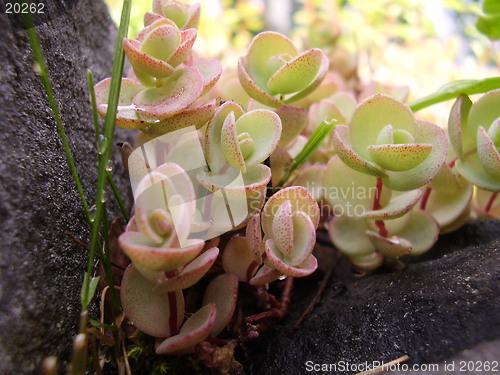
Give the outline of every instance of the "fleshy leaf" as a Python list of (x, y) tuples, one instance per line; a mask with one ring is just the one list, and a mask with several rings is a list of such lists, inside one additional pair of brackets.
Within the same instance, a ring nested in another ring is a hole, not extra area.
[(317, 259), (313, 255), (309, 255), (305, 261), (297, 266), (293, 266), (287, 263), (284, 259), (283, 255), (276, 246), (275, 242), (271, 238), (265, 242), (265, 244), (267, 257), (265, 259), (265, 264), (269, 267), (275, 268), (278, 271), (283, 274), (294, 277), (302, 277), (307, 276), (311, 274), (316, 270), (317, 266)]
[(294, 246), (294, 224), (292, 216), (292, 207), (290, 201), (286, 199), (279, 207), (274, 218), (272, 225), (272, 236), (279, 250), (286, 256), (290, 256)]
[(238, 77), (241, 84), (247, 94), (252, 98), (262, 103), (271, 107), (281, 107), (284, 103), (280, 100), (272, 96), (264, 90), (255, 82), (247, 71), (246, 67), (248, 64), (246, 57), (241, 57), (238, 63)]
[(216, 317), (216, 308), (214, 303), (209, 303), (188, 318), (181, 328), (179, 334), (168, 338), (161, 343), (156, 349), (156, 354), (171, 354), (178, 353), (178, 354), (190, 352), (194, 351), (194, 346), (208, 337), (215, 323)]
[(289, 105), (279, 107), (275, 112), (279, 115), (282, 123), (282, 129), (281, 136), (279, 140), (278, 146), (287, 148), (286, 147), (290, 145), (301, 132), (307, 126), (308, 120), (307, 110), (303, 108)]
[[(141, 43), (135, 39), (125, 39), (123, 43), (123, 47), (128, 59), (135, 70), (154, 77), (161, 78), (167, 77), (174, 72), (174, 68), (167, 62), (151, 56), (145, 52), (141, 51)], [(137, 78), (141, 78), (136, 72)]]
[(297, 92), (308, 86), (314, 79), (318, 73), (324, 54), (320, 49), (313, 48), (306, 51), (289, 61), (272, 75), (267, 82), (267, 86), (271, 93), (289, 94)]
[(476, 154), (468, 155), (463, 161), (458, 160), (456, 163), (456, 168), (459, 170), (460, 174), (470, 182), (479, 188), (490, 191), (495, 192), (500, 192), (500, 180), (496, 179), (485, 171), (476, 152)]
[(226, 160), (221, 149), (222, 127), (228, 115), (232, 112), (234, 113), (235, 119), (239, 118), (244, 112), (240, 105), (229, 100), (217, 108), (213, 117), (207, 127), (205, 138), (205, 153), (208, 165), (212, 171), (217, 173), (225, 164)]
[(416, 189), (428, 183), (439, 171), (446, 159), (448, 147), (448, 143), (446, 135), (442, 129), (435, 124), (424, 120), (418, 120), (416, 124), (416, 129), (413, 134), (415, 138), (415, 143), (428, 143), (432, 144), (432, 150), (428, 157), (416, 167), (408, 170), (399, 172), (393, 171), (387, 171), (389, 178), (383, 178), (384, 185), (394, 190), (403, 191)]
[(248, 168), (245, 174), (241, 175), (242, 179), (242, 185), (238, 185), (237, 182), (241, 181), (239, 177), (240, 171), (234, 167), (226, 170), (224, 174), (213, 174), (205, 170), (199, 170), (196, 176), (197, 180), (208, 190), (212, 192), (222, 189), (230, 196), (236, 196), (240, 197), (243, 193), (247, 194), (260, 191), (271, 180), (271, 172), (270, 168), (262, 164), (259, 164)]
[[(377, 181), (375, 177), (362, 173), (350, 168), (340, 160), (339, 156), (333, 156), (327, 165), (324, 177), (325, 197), (329, 204), (336, 214), (351, 216), (359, 216), (364, 214), (368, 210), (372, 210), (377, 191), (376, 187)], [(382, 193), (379, 198), (382, 208), (389, 202), (391, 194), (390, 189), (382, 189)]]
[(478, 127), (483, 126), (488, 130), (491, 125), (500, 115), (500, 107), (498, 104), (500, 101), (500, 89), (490, 91), (479, 98), (472, 106), (469, 113), (468, 122), (469, 135), (476, 141), (478, 133)]
[(226, 118), (222, 127), (221, 132), (221, 142), (220, 146), (226, 161), (239, 169), (244, 173), (246, 172), (246, 168), (245, 161), (242, 151), (240, 147), (236, 125), (236, 121), (235, 117), (234, 112), (231, 112)]
[(416, 143), (412, 144), (394, 144), (372, 145), (368, 147), (369, 154), (372, 160), (382, 168), (394, 171), (405, 171), (417, 166), (428, 157), (432, 149), (432, 144), (428, 143)]
[(262, 254), (265, 250), (262, 244), (262, 232), (260, 222), (260, 214), (253, 214), (250, 218), (246, 227), (246, 232), (245, 234), (249, 249), (254, 255), (254, 259), (258, 264), (262, 264)]
[(120, 246), (130, 258), (135, 263), (145, 268), (155, 271), (168, 271), (173, 270), (185, 265), (191, 261), (199, 254), (203, 247), (204, 242), (200, 240), (187, 240), (189, 246), (182, 248), (165, 248), (153, 246), (149, 239), (139, 232), (125, 232), (119, 238), (119, 242)]
[[(142, 276), (132, 264), (127, 267), (123, 277), (120, 292), (122, 306), (126, 316), (134, 325), (142, 331), (152, 336), (159, 337), (167, 337), (171, 335), (171, 328), (169, 322), (172, 313), (167, 293), (161, 293), (154, 291), (155, 284)], [(177, 319), (176, 322), (178, 327), (182, 322), (184, 317), (184, 299), (181, 291), (175, 291), (176, 302), (175, 305), (177, 309), (174, 313)]]
[[(292, 250), (290, 254), (284, 253), (285, 257), (284, 258), (287, 263), (293, 266), (297, 266), (303, 263), (307, 259), (314, 249), (316, 238), (316, 229), (309, 216), (302, 211), (295, 211), (293, 214), (293, 229)], [(276, 235), (275, 231), (274, 235)]]
[(330, 238), (335, 246), (344, 253), (350, 256), (356, 256), (367, 255), (375, 251), (375, 249), (373, 245), (366, 235), (367, 228), (366, 219), (354, 217), (349, 217), (345, 215), (335, 216), (328, 224), (328, 230)]
[(297, 178), (293, 180), (293, 186), (302, 186), (308, 189), (310, 193), (317, 202), (324, 198), (325, 189), (323, 181), (324, 181), (324, 175), (326, 170), (326, 166), (321, 164), (314, 164), (316, 165), (309, 166), (301, 170)]
[(376, 177), (386, 177), (387, 175), (374, 164), (362, 158), (354, 149), (351, 143), (351, 138), (348, 127), (344, 125), (337, 125), (333, 130), (333, 137), (332, 141), (335, 149), (338, 155), (346, 165), (355, 170)]
[(472, 103), (466, 95), (462, 94), (457, 99), (453, 105), (452, 109), (451, 109), (448, 121), (448, 132), (451, 146), (460, 159), (463, 159), (464, 155), (464, 147), (466, 151), (475, 147), (474, 142), (469, 133), (467, 124), (468, 120), (468, 116)]
[[(117, 110), (116, 124), (121, 127), (128, 128), (140, 128), (147, 124), (149, 119), (139, 117), (132, 102), (134, 97), (141, 91), (146, 88), (140, 83), (128, 78), (122, 78), (121, 86)], [(106, 78), (95, 86), (97, 109), (101, 116), (106, 116), (108, 105), (108, 99), (111, 82), (111, 78)], [(155, 121), (151, 118), (149, 121), (152, 123)]]
[(451, 224), (460, 217), (464, 210), (468, 210), (469, 204), (471, 200), (473, 191), (473, 187), (470, 183), (462, 181), (461, 185), (457, 189), (453, 191), (437, 189), (432, 189), (428, 197), (426, 205), (426, 211), (430, 213), (438, 223), (441, 228), (443, 228)]
[(163, 25), (156, 28), (149, 33), (142, 42), (141, 47), (141, 51), (159, 60), (168, 62), (168, 61), (175, 51), (181, 40), (181, 36), (178, 29), (168, 25)]
[(190, 58), (193, 45), (196, 39), (197, 34), (196, 29), (190, 28), (192, 29), (182, 30), (181, 33), (181, 42), (170, 59), (168, 63), (174, 67), (178, 67), (182, 63), (189, 61), (189, 56)]
[(405, 227), (397, 235), (409, 241), (412, 246), (411, 255), (419, 255), (425, 252), (431, 248), (437, 240), (439, 232), (439, 226), (429, 213), (419, 210), (415, 210), (410, 213), (410, 219)]
[(214, 247), (206, 251), (191, 262), (176, 276), (160, 283), (155, 287), (155, 291), (162, 292), (167, 292), (177, 290), (185, 289), (197, 283), (207, 272), (215, 261), (219, 253), (218, 247)]
[(381, 253), (377, 252), (372, 252), (372, 253), (365, 255), (354, 256), (350, 257), (351, 262), (358, 268), (363, 270), (370, 271), (375, 269), (381, 266), (385, 257)]
[(297, 51), (292, 42), (285, 36), (280, 33), (269, 31), (259, 33), (256, 37), (254, 37), (249, 47), (247, 55), (248, 60), (247, 65), (248, 66), (250, 75), (261, 88), (265, 88), (267, 81), (274, 72), (267, 71), (268, 60), (273, 56), (287, 54), (291, 56), (297, 56)]
[[(216, 108), (216, 100), (214, 99), (201, 106), (185, 110), (178, 114), (168, 118), (163, 119), (157, 122), (155, 122), (141, 129), (144, 132), (152, 137), (156, 137), (176, 130), (194, 125), (198, 129), (207, 123), (212, 117)], [(118, 125), (118, 118), (117, 123)]]
[(228, 242), (224, 249), (222, 257), (222, 266), (225, 272), (235, 275), (240, 282), (248, 282), (255, 274), (259, 265), (255, 260), (253, 252), (249, 248), (245, 237), (237, 236), (233, 236)]
[(356, 109), (352, 117), (349, 128), (350, 138), (354, 150), (364, 159), (370, 160), (370, 155), (368, 149), (369, 146), (375, 144), (379, 133), (386, 125), (391, 124), (395, 130), (397, 129), (406, 130), (411, 134), (415, 134), (415, 120), (411, 111), (408, 106), (389, 96), (384, 94), (375, 94), (362, 102)]
[(406, 254), (410, 253), (412, 249), (412, 244), (407, 240), (401, 237), (395, 236), (389, 238), (381, 237), (378, 233), (368, 230), (366, 233), (368, 237), (373, 244), (377, 251), (382, 254), (389, 257), (399, 257)]
[(402, 216), (410, 210), (417, 203), (423, 193), (419, 190), (412, 190), (403, 193), (392, 198), (390, 202), (381, 209), (375, 210), (366, 211), (362, 216), (373, 220), (379, 220), (394, 219)]
[(500, 152), (491, 138), (484, 127), (479, 126), (478, 130), (477, 139), (477, 154), (482, 166), (487, 173), (494, 178), (500, 181)]
[(268, 265), (263, 265), (251, 280), (249, 281), (250, 285), (254, 285), (256, 286), (268, 284), (276, 280), (282, 276), (282, 273), (281, 273), (275, 269), (267, 266)]
[(218, 335), (229, 323), (234, 313), (236, 305), (238, 293), (238, 280), (234, 275), (226, 273), (218, 276), (212, 280), (210, 282), (205, 291), (203, 299), (203, 305), (214, 303), (216, 307), (216, 317), (215, 322), (211, 330), (210, 335), (214, 337)]
[(139, 112), (148, 116), (169, 117), (174, 115), (188, 108), (199, 96), (203, 88), (203, 80), (199, 72), (195, 67), (187, 67), (178, 68), (175, 73), (168, 78), (169, 82), (158, 88), (150, 88), (142, 91), (134, 97), (133, 102)]
[(318, 227), (320, 215), (318, 204), (306, 189), (298, 186), (288, 187), (280, 190), (268, 199), (262, 211), (261, 218), (262, 227), (265, 234), (270, 238), (272, 237), (272, 224), (274, 220), (274, 217), (279, 206), (287, 200), (290, 200), (292, 211), (302, 211), (309, 215), (315, 228)]
[(204, 86), (203, 90), (201, 94), (202, 95), (209, 91), (217, 82), (221, 76), (222, 72), (222, 67), (220, 61), (216, 59), (198, 58), (194, 59), (191, 65), (197, 67), (200, 73), (203, 78)]

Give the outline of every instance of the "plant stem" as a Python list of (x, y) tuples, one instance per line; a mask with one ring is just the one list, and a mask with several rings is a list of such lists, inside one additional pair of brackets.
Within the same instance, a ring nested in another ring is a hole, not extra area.
[(131, 0), (124, 0), (120, 24), (118, 32), (114, 56), (110, 90), (107, 111), (104, 126), (104, 138), (99, 151), (98, 176), (96, 192), (96, 212), (92, 227), (89, 260), (82, 290), (82, 295), (84, 299), (88, 300), (90, 276), (94, 265), (94, 261), (95, 253), (98, 242), (99, 230), (104, 208), (103, 201), (103, 197), (106, 184), (106, 168), (111, 152), (111, 145), (114, 134), (115, 119), (117, 111), (118, 100), (121, 84), (121, 77), (123, 73), (124, 57), (123, 45), (122, 42), (127, 33), (130, 16)]
[(87, 220), (91, 223), (91, 218), (89, 206), (85, 197), (80, 179), (77, 171), (76, 166), (65, 130), (52, 86), (49, 73), (47, 67), (38, 35), (36, 29), (33, 24), (31, 16), (28, 12), (22, 14), (24, 24), (27, 28), (28, 39), (33, 53), (34, 58), (39, 68), (39, 72), (49, 104), (53, 114), (57, 129), (65, 154), (67, 162), (75, 183), (82, 204), (84, 209)]
[(110, 185), (116, 200), (120, 208), (122, 214), (127, 223), (128, 221), (129, 223), (130, 218), (129, 214), (122, 199), (115, 182), (110, 172), (107, 172), (107, 178), (109, 185)]
[(101, 133), (100, 130), (98, 113), (97, 108), (95, 91), (94, 86), (94, 82), (93, 75), (92, 71), (88, 70), (87, 71), (87, 77), (89, 93), (90, 94), (92, 111), (94, 128), (95, 139), (97, 147), (99, 147), (99, 137)]
[(490, 212), (494, 202), (498, 195), (498, 192), (493, 192), (495, 193), (492, 193), (488, 202), (486, 206), (485, 207), (485, 212), (488, 213)]
[[(376, 186), (376, 191), (374, 199), (373, 208), (373, 210), (377, 210), (381, 208), (381, 206), (380, 201), (383, 187), (383, 183), (382, 178), (378, 177), (377, 179)], [(385, 238), (388, 237), (388, 232), (385, 226), (385, 224), (383, 220), (375, 220), (375, 224), (379, 229), (379, 235)]]
[[(100, 131), (99, 120), (96, 101), (96, 97), (94, 87), (94, 83), (92, 71), (88, 70), (87, 73), (88, 87), (91, 99), (91, 103), (93, 116), (94, 130), (96, 144), (99, 149), (100, 146)], [(114, 195), (118, 203), (123, 216), (127, 222), (130, 220), (129, 215), (126, 209), (120, 194), (117, 188), (113, 178), (111, 172), (107, 171), (107, 178), (108, 182), (112, 189)]]
[(500, 87), (500, 77), (493, 77), (480, 80), (467, 80), (455, 81), (448, 84), (439, 89), (434, 93), (422, 98), (409, 103), (411, 110), (415, 112), (435, 104), (456, 98), (462, 94), (470, 95), (474, 94), (483, 93)]
[(421, 204), (420, 203), (420, 208), (421, 210), (425, 210), (428, 200), (429, 197), (432, 190), (433, 189), (428, 186), (427, 186), (422, 197)]

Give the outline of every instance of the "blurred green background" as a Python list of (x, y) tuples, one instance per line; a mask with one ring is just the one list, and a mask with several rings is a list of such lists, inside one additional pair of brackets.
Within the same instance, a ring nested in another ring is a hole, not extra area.
[[(337, 60), (349, 59), (357, 63), (359, 77), (362, 82), (376, 81), (396, 85), (408, 85), (410, 89), (410, 100), (427, 95), (451, 80), (500, 75), (499, 68), (498, 42), (492, 43), (476, 29), (475, 23), (481, 12), (480, 1), (467, 0), (281, 0), (201, 0), (202, 11), (200, 27), (194, 49), (200, 56), (221, 58), (225, 69), (235, 70), (238, 57), (244, 54), (249, 43), (255, 34), (263, 30), (278, 30), (287, 34), (303, 48), (318, 44)], [(136, 1), (133, 4), (129, 37), (134, 37), (143, 25), (143, 13), (151, 10), (152, 1)], [(105, 0), (115, 21), (119, 20), (122, 0)], [(449, 103), (431, 108), (428, 116), (439, 118), (448, 114)], [(311, 27), (317, 27), (316, 35), (322, 35), (320, 27), (326, 27), (323, 38), (310, 39), (308, 35)]]

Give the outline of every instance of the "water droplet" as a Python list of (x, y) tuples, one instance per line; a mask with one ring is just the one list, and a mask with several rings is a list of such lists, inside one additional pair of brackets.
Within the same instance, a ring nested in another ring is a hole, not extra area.
[(36, 62), (33, 64), (33, 68), (36, 74), (41, 75), (42, 71), (42, 69), (39, 63), (37, 62)]
[(93, 222), (95, 218), (96, 210), (96, 205), (94, 205), (90, 207), (89, 212), (90, 220)]
[(107, 162), (106, 167), (106, 171), (111, 172), (113, 171), (114, 167), (114, 161), (111, 159), (110, 158)]
[(287, 275), (282, 275), (277, 279), (281, 281), (282, 280), (286, 279), (287, 277)]
[(101, 197), (101, 202), (104, 203), (106, 202), (107, 198), (107, 192), (105, 191), (103, 191)]
[(98, 150), (99, 154), (104, 154), (108, 147), (109, 142), (107, 138), (103, 135), (100, 135), (99, 140), (99, 145)]

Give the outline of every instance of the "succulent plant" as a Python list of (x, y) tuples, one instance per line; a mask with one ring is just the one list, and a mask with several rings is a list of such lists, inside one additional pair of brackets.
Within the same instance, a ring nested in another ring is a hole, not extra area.
[(161, 339), (156, 349), (157, 354), (181, 354), (193, 352), (196, 345), (210, 336), (216, 337), (229, 322), (235, 310), (238, 285), (236, 277), (230, 274), (222, 274), (213, 279), (206, 288), (203, 300), (203, 307), (185, 320), (185, 305), (183, 293), (180, 289), (172, 291), (166, 291), (159, 288), (158, 284), (144, 277), (132, 263), (126, 270), (121, 284), (121, 299), (124, 312), (128, 319), (133, 322), (135, 326), (145, 333)]
[(255, 285), (267, 284), (283, 275), (297, 277), (307, 276), (317, 269), (317, 260), (312, 254), (316, 238), (316, 231), (319, 221), (319, 208), (317, 203), (305, 188), (294, 186), (282, 189), (273, 195), (265, 204), (261, 214), (252, 216), (247, 225), (245, 237), (236, 236), (232, 238), (224, 250), (223, 259), (223, 266), (226, 272), (235, 274), (239, 280)]
[[(207, 128), (205, 139), (205, 152), (208, 168), (200, 171), (197, 175), (198, 180), (207, 190), (212, 191), (223, 188), (225, 193), (231, 195), (243, 192), (246, 196), (250, 206), (255, 202), (263, 202), (266, 185), (271, 178), (271, 169), (262, 163), (273, 152), (277, 145), (282, 131), (282, 124), (279, 116), (274, 111), (259, 109), (244, 113), (243, 109), (236, 102), (226, 102), (218, 108)], [(235, 178), (241, 174), (242, 179), (238, 181)]]
[[(215, 110), (216, 100), (199, 104), (198, 99), (215, 85), (221, 74), (222, 69), (219, 61), (215, 59), (193, 58), (191, 51), (197, 33), (195, 28), (180, 29), (174, 21), (157, 14), (154, 19), (146, 19), (146, 27), (141, 30), (135, 39), (125, 39), (123, 43), (125, 53), (132, 66), (129, 77), (122, 80), (116, 120), (117, 126), (140, 129), (154, 137), (184, 127), (193, 125), (200, 127), (208, 122)], [(102, 117), (106, 115), (111, 78), (107, 78), (95, 85), (97, 108)], [(176, 8), (175, 2), (164, 2), (163, 9), (170, 7)], [(157, 8), (162, 8), (157, 1)]]
[(393, 191), (383, 186), (381, 178), (362, 173), (348, 167), (339, 157), (335, 156), (329, 162), (324, 173), (324, 197), (336, 215), (328, 224), (330, 238), (337, 248), (348, 255), (354, 264), (363, 269), (375, 269), (382, 263), (384, 256), (397, 257), (407, 254), (418, 255), (428, 250), (436, 242), (439, 231), (439, 225), (429, 213), (419, 210), (412, 210), (422, 196), (422, 192), (418, 189), (401, 192)]
[(450, 114), (448, 128), (450, 142), (458, 158), (455, 165), (461, 175), (479, 188), (493, 192), (500, 192), (500, 108), (498, 104), (500, 100), (500, 90), (492, 90), (482, 96), (473, 104), (466, 95), (461, 95), (454, 104)]
[(443, 130), (433, 123), (422, 120), (415, 120), (412, 112), (406, 105), (389, 96), (382, 94), (375, 94), (359, 104), (353, 114), (349, 125), (339, 125), (334, 128), (333, 144), (338, 155), (349, 167), (366, 174), (382, 178), (384, 185), (394, 190), (410, 190), (418, 188), (429, 182), (438, 172), (445, 161), (448, 146), (446, 136)]
[(199, 24), (201, 9), (200, 4), (197, 3), (190, 5), (180, 1), (170, 0), (153, 0), (153, 13), (150, 12), (146, 12), (144, 22), (146, 26), (147, 26), (163, 16), (175, 22), (179, 29), (184, 30), (190, 28), (197, 28)]
[(274, 32), (262, 32), (253, 39), (249, 47), (247, 55), (241, 58), (238, 63), (238, 76), (243, 87), (251, 97), (264, 104), (273, 107), (278, 107), (284, 104), (292, 103), (306, 96), (318, 87), (328, 71), (328, 59), (320, 49), (312, 48), (300, 54), (290, 40), (281, 34)]

